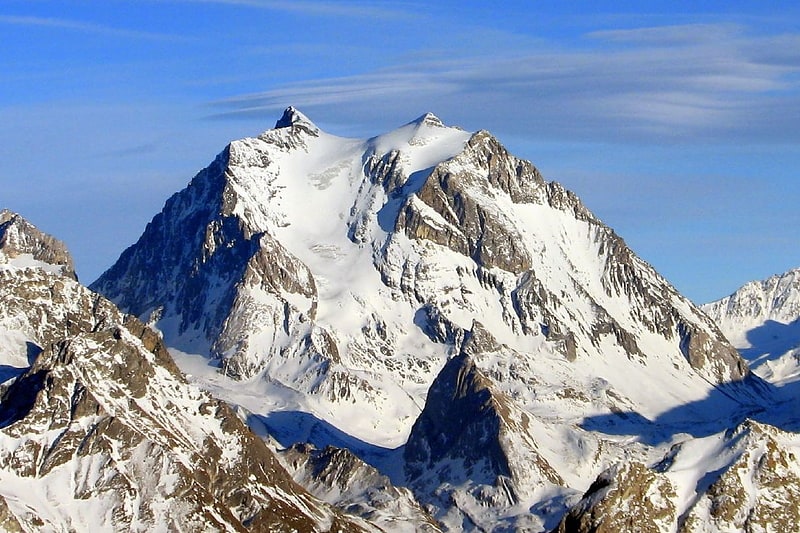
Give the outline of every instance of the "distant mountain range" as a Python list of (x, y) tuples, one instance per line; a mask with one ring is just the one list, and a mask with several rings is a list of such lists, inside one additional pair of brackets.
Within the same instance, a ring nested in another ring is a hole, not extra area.
[(64, 245), (9, 211), (0, 214), (0, 379), (0, 523), (8, 529), (350, 531), (732, 531), (789, 530), (800, 521), (800, 413), (797, 390), (800, 383), (800, 271), (748, 285), (730, 297), (699, 309), (679, 293), (566, 189), (544, 179), (533, 165), (510, 154), (493, 135), (446, 126), (432, 113), (370, 140), (328, 135), (295, 108), (288, 108), (271, 131), (231, 143), (154, 217), (137, 241), (88, 289), (80, 285)]

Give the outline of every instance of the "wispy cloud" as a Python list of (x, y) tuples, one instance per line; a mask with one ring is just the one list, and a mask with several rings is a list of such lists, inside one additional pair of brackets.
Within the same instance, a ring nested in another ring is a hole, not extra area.
[(286, 85), (258, 93), (237, 96), (215, 103), (220, 116), (240, 117), (270, 113), (289, 104), (320, 111), (331, 121), (361, 119), (367, 122), (379, 115), (404, 113), (408, 118), (430, 109), (455, 122), (464, 118), (501, 130), (533, 130), (549, 136), (602, 140), (624, 137), (645, 140), (732, 137), (755, 139), (770, 135), (799, 139), (796, 121), (800, 112), (800, 63), (798, 54), (770, 52), (771, 48), (800, 38), (794, 35), (750, 38), (741, 27), (726, 25), (691, 25), (592, 33), (589, 42), (602, 41), (588, 49), (544, 52), (535, 50), (523, 51), (512, 57), (485, 56), (408, 64), (362, 75), (324, 79)]
[(312, 16), (368, 18), (394, 18), (401, 17), (406, 18), (415, 17), (425, 4), (385, 2), (352, 2), (344, 1), (340, 2), (301, 0), (296, 1), (274, 0), (176, 0), (186, 2), (230, 5), (294, 13)]
[(36, 27), (60, 29), (80, 32), (136, 39), (156, 40), (165, 41), (186, 40), (186, 37), (166, 34), (127, 29), (71, 19), (29, 16), (0, 15), (0, 24), (6, 25)]
[(705, 23), (707, 24), (692, 24), (657, 26), (617, 30), (602, 30), (589, 33), (588, 37), (606, 41), (614, 41), (624, 43), (634, 43), (656, 45), (695, 45), (702, 42), (717, 42), (721, 39), (728, 39), (742, 33), (744, 29), (741, 25), (716, 23), (718, 24)]

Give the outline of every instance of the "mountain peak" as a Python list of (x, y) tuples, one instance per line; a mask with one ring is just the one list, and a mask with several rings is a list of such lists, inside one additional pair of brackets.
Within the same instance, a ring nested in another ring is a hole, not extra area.
[(9, 263), (24, 267), (35, 266), (61, 273), (72, 278), (77, 279), (72, 258), (64, 243), (41, 231), (20, 215), (4, 208), (0, 213), (0, 263)]
[(18, 214), (9, 210), (4, 208), (5, 209), (0, 210), (0, 224), (4, 224), (9, 221), (19, 216)]
[(280, 119), (276, 122), (275, 129), (288, 128), (295, 126), (304, 126), (309, 129), (318, 130), (318, 129), (308, 117), (294, 107), (289, 105), (284, 111)]
[(416, 119), (411, 123), (418, 125), (426, 125), (436, 127), (445, 127), (444, 124), (437, 116), (430, 112), (427, 112)]

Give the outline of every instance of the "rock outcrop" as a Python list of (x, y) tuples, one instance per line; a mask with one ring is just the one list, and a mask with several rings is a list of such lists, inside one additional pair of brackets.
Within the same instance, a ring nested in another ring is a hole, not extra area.
[(64, 243), (49, 235), (42, 232), (19, 215), (3, 208), (0, 212), (0, 265), (9, 263), (27, 266), (46, 266), (62, 273), (67, 276), (77, 280), (73, 260)]

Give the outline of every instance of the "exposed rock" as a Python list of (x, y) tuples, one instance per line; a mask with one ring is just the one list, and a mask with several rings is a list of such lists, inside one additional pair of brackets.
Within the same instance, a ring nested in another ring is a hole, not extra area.
[[(323, 132), (296, 110), (288, 109), (273, 130), (232, 143), (151, 221), (140, 240), (92, 286), (161, 331), (168, 346), (217, 359), (225, 374), (280, 398), (263, 398), (265, 411), (289, 400), (358, 439), (395, 450), (410, 432), (405, 458), (416, 495), (447, 528), (548, 528), (585, 485), (611, 464), (632, 456), (645, 460), (651, 443), (673, 437), (672, 414), (685, 408), (699, 423), (761, 409), (765, 388), (720, 333), (719, 329), (561, 185), (546, 182), (532, 164), (514, 157), (488, 132), (469, 134), (426, 115), (387, 134), (364, 140), (339, 138)], [(611, 444), (591, 432), (640, 436)], [(702, 409), (705, 398), (712, 398), (716, 412)], [(735, 380), (744, 394), (722, 387)]]
[(514, 504), (538, 487), (563, 485), (563, 480), (547, 461), (538, 453), (536, 444), (530, 433), (530, 417), (512, 404), (475, 365), (468, 353), (476, 353), (484, 347), (496, 348), (495, 342), (479, 325), (467, 336), (460, 354), (450, 359), (431, 385), (425, 407), (413, 427), (404, 451), (406, 475), (419, 495), (430, 501), (433, 494), (456, 490), (451, 499), (467, 498), (481, 505), (498, 508)]
[(711, 317), (730, 341), (754, 367), (754, 371), (760, 376), (775, 384), (797, 381), (800, 376), (800, 269), (794, 269), (785, 273), (773, 276), (765, 280), (747, 283), (731, 295), (703, 306), (703, 310)]
[[(469, 143), (460, 156), (435, 168), (419, 191), (406, 202), (397, 221), (396, 231), (404, 232), (413, 238), (429, 240), (472, 258), (481, 266), (502, 268), (511, 272), (519, 273), (531, 267), (531, 259), (522, 244), (523, 240), (515, 226), (503, 213), (483, 204), (476, 196), (476, 192), (491, 195), (497, 194), (497, 190), (490, 189), (485, 176), (474, 174), (471, 166), (465, 171), (462, 166), (471, 162), (480, 161), (483, 146), (481, 142), (473, 144)], [(534, 194), (525, 179), (542, 179), (532, 166), (518, 168), (522, 179), (516, 179), (516, 171), (511, 172), (506, 168), (499, 170), (489, 160), (488, 168), (480, 169), (488, 173), (488, 179), (510, 188), (512, 199), (526, 200)], [(509, 162), (508, 157), (503, 163)]]
[(319, 450), (308, 444), (297, 444), (279, 453), (295, 480), (319, 498), (349, 513), (366, 519), (387, 531), (410, 531), (431, 533), (441, 531), (437, 523), (420, 505), (408, 489), (393, 486), (389, 478), (361, 460), (348, 450), (331, 446)]
[(710, 485), (685, 514), (680, 528), (680, 532), (727, 531), (790, 531), (800, 523), (800, 508), (796, 505), (800, 494), (800, 462), (797, 455), (797, 446), (791, 447), (792, 440), (796, 441), (796, 435), (788, 434), (768, 425), (748, 421), (727, 435), (728, 440), (741, 449), (740, 454)]
[(77, 280), (72, 258), (64, 243), (42, 232), (19, 215), (5, 209), (0, 212), (0, 264), (6, 263), (21, 256), (28, 255), (35, 261), (60, 268), (61, 273), (66, 276)]
[[(4, 498), (0, 497), (0, 528), (8, 533), (23, 533), (25, 530), (19, 522), (14, 514), (10, 511)], [(45, 525), (39, 521), (39, 523), (34, 523), (35, 527)]]
[[(492, 484), (498, 476), (510, 476), (511, 472), (506, 454), (499, 439), (504, 416), (508, 414), (502, 399), (491, 390), (490, 383), (475, 366), (468, 355), (462, 354), (450, 359), (432, 384), (425, 407), (413, 428), (404, 452), (408, 477), (413, 480), (426, 474), (445, 458), (464, 461), (465, 471), (453, 475), (462, 475), (467, 479), (479, 479)], [(471, 470), (477, 466), (482, 467), (487, 465), (486, 478), (481, 472)]]
[[(0, 475), (8, 486), (27, 486), (30, 492), (15, 492), (12, 499), (3, 494), (0, 516), (7, 528), (38, 529), (44, 526), (67, 529), (105, 527), (117, 530), (187, 529), (217, 531), (362, 530), (369, 527), (323, 505), (294, 483), (262, 442), (235, 415), (228, 406), (183, 381), (159, 337), (133, 317), (123, 315), (111, 303), (67, 278), (42, 270), (0, 271), (0, 305), (6, 317), (24, 317), (30, 328), (21, 332), (33, 344), (43, 347), (30, 368), (5, 390), (0, 404)], [(60, 498), (70, 498), (65, 506)]]
[(584, 495), (580, 502), (567, 513), (554, 531), (558, 533), (615, 533), (625, 531), (634, 531), (644, 533), (665, 533), (674, 530), (677, 519), (674, 501), (676, 494), (671, 482), (664, 476), (653, 472), (639, 462), (631, 462), (613, 467), (601, 474)]

